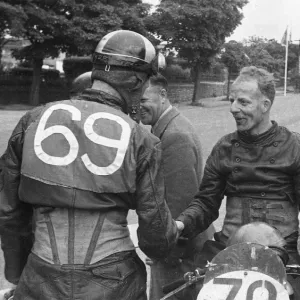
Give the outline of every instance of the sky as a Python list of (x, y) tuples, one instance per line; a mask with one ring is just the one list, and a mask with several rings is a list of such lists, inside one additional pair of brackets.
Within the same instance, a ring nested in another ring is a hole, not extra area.
[[(291, 36), (294, 43), (300, 43), (295, 41), (300, 39), (300, 0), (249, 0), (249, 2), (243, 9), (244, 18), (241, 23), (227, 40), (232, 40), (241, 41), (255, 35), (255, 36), (262, 37), (269, 39), (274, 39), (281, 42), (282, 37), (288, 25), (292, 34)], [(143, 1), (155, 5), (159, 4), (159, 0), (145, 0)]]

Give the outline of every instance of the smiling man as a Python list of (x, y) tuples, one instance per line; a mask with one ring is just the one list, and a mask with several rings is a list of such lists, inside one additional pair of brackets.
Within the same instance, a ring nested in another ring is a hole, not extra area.
[[(256, 221), (262, 221), (278, 229), (287, 242), (287, 249), (289, 253), (290, 264), (299, 263), (299, 256), (297, 252), (297, 240), (299, 253), (298, 219), (300, 192), (300, 137), (298, 133), (294, 133), (270, 120), (270, 112), (275, 96), (275, 88), (273, 76), (265, 70), (251, 66), (244, 68), (232, 86), (230, 97), (231, 105), (230, 110), (236, 121), (237, 131), (229, 134), (220, 139), (214, 147), (206, 163), (204, 175), (199, 191), (190, 205), (177, 219), (184, 237), (192, 237), (206, 229), (212, 222), (218, 218), (219, 210), (223, 198), (227, 195), (226, 214), (222, 230), (215, 234), (216, 243), (205, 244), (206, 256), (202, 257), (203, 261), (209, 260), (221, 249), (225, 247), (228, 237), (243, 225)], [(295, 290), (295, 299), (300, 299), (299, 284), (290, 279)]]
[[(275, 94), (274, 86), (272, 80), (271, 75), (267, 74), (261, 70), (256, 72), (261, 72), (260, 76), (266, 76), (261, 82), (251, 77), (251, 75), (246, 73), (238, 78), (232, 87), (230, 99), (231, 103), (231, 112), (236, 121), (237, 130), (240, 132), (244, 132), (251, 135), (258, 135), (272, 127), (272, 123), (270, 119), (270, 110)], [(259, 87), (263, 88), (263, 92), (270, 97), (265, 97)], [(255, 73), (255, 68), (251, 70)], [(269, 78), (270, 82), (266, 82)]]
[[(161, 140), (162, 148), (162, 157), (166, 190), (166, 199), (173, 218), (176, 218), (188, 205), (197, 191), (202, 177), (203, 169), (201, 147), (196, 131), (191, 124), (176, 108), (171, 105), (167, 95), (168, 87), (167, 80), (161, 75), (151, 76), (140, 103), (141, 120), (143, 124), (152, 126), (152, 132)], [(162, 286), (166, 284), (182, 278), (185, 272), (194, 270), (197, 266), (194, 258), (195, 254), (201, 251), (203, 243), (208, 239), (212, 237), (214, 230), (213, 225), (210, 229), (185, 242), (181, 240), (177, 248), (171, 253), (167, 259), (154, 262), (151, 267), (150, 300), (155, 300), (163, 297)], [(197, 300), (197, 288), (192, 289), (187, 289), (170, 299), (184, 299)]]

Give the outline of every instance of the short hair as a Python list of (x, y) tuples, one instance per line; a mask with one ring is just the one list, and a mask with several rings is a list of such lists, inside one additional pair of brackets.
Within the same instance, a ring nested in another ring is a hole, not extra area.
[(273, 75), (267, 71), (261, 68), (258, 68), (254, 66), (248, 66), (250, 67), (245, 67), (241, 70), (239, 75), (235, 82), (239, 81), (242, 77), (246, 77), (255, 79), (257, 81), (260, 92), (270, 100), (272, 104), (274, 100), (276, 91), (275, 88), (275, 83)]
[(155, 75), (153, 75), (149, 78), (150, 82), (150, 84), (156, 86), (160, 86), (166, 90), (167, 92), (168, 90), (168, 83), (167, 79), (161, 74), (159, 73)]

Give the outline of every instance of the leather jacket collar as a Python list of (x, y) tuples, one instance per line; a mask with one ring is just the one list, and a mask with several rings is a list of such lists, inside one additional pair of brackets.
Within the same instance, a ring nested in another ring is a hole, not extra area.
[(124, 101), (100, 90), (91, 89), (87, 89), (80, 95), (79, 95), (77, 99), (80, 100), (92, 101), (101, 103), (122, 111), (125, 113), (126, 111), (126, 105)]
[(272, 125), (270, 129), (263, 133), (258, 135), (251, 135), (245, 132), (241, 132), (237, 131), (237, 138), (247, 144), (254, 144), (261, 145), (267, 143), (273, 139), (276, 135), (278, 130), (278, 124), (274, 121), (272, 121)]

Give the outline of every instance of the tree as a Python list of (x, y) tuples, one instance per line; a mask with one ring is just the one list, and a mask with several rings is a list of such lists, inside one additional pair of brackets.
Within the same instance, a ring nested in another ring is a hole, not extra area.
[[(283, 76), (284, 72), (285, 62), (285, 47), (273, 39), (269, 40), (261, 37), (253, 36), (243, 41), (244, 46), (244, 50), (251, 59), (251, 64), (260, 67), (267, 69), (270, 72)], [(297, 45), (289, 44), (288, 61), (288, 71), (296, 67), (297, 61)]]
[(4, 2), (0, 1), (0, 62), (1, 60), (2, 54), (2, 50), (4, 46), (8, 41), (7, 36), (11, 35), (16, 37), (23, 34), (23, 30), (22, 25), (26, 18), (26, 17), (22, 10), (20, 6), (14, 6)]
[[(279, 48), (274, 51), (277, 45), (273, 44), (273, 40), (269, 40), (261, 37), (253, 36), (248, 39), (244, 41), (244, 46), (245, 44), (244, 50), (247, 54), (251, 60), (251, 64), (265, 69), (271, 72), (279, 72), (281, 67), (281, 60), (284, 56), (284, 50), (282, 45), (278, 44)], [(269, 51), (272, 49), (271, 54)]]
[(174, 47), (178, 52), (179, 56), (188, 59), (196, 74), (193, 101), (198, 98), (198, 86), (200, 79), (201, 72), (209, 67), (213, 58), (220, 50), (224, 42), (226, 37), (230, 35), (240, 22), (243, 16), (241, 10), (248, 0), (162, 0), (156, 11), (149, 17), (146, 24), (148, 29), (167, 41), (170, 48)]
[(232, 73), (238, 73), (242, 67), (248, 65), (249, 63), (249, 57), (245, 54), (243, 44), (235, 41), (228, 41), (230, 42), (224, 44), (221, 54), (220, 61), (226, 66), (228, 71), (227, 90), (227, 100), (229, 100), (230, 81)]
[(92, 53), (100, 39), (106, 34), (111, 31), (119, 29), (130, 29), (142, 33), (146, 32), (145, 31), (142, 19), (151, 6), (142, 3), (141, 0), (124, 0), (120, 1), (114, 0), (109, 1), (107, 0), (6, 0), (0, 2), (22, 9), (25, 17), (23, 23), (23, 31), (18, 33), (24, 38), (29, 40), (31, 44), (17, 52), (14, 52), (14, 56), (19, 59), (25, 59), (32, 62), (33, 72), (33, 78), (29, 103), (36, 106), (39, 102), (40, 76), (44, 57), (57, 57), (60, 52), (65, 52), (69, 55), (88, 55)]

